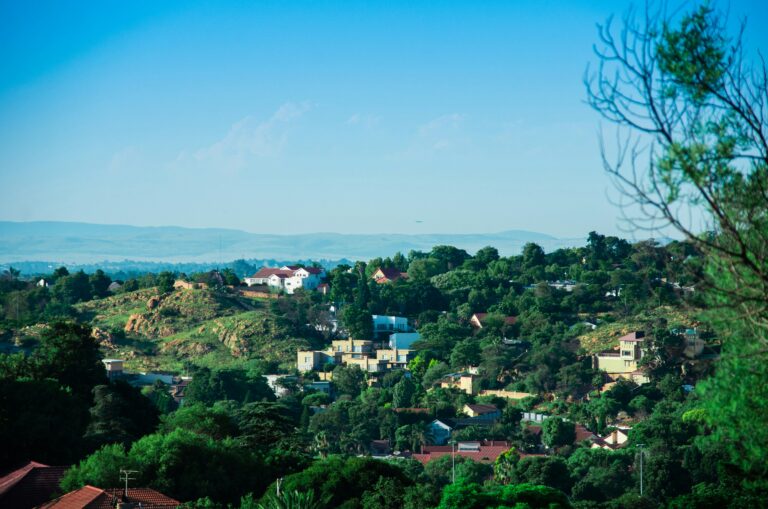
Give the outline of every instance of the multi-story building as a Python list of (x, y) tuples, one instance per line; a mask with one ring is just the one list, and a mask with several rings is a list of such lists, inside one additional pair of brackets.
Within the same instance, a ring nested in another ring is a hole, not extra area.
[(623, 378), (630, 379), (638, 383), (647, 383), (649, 380), (646, 374), (640, 369), (639, 362), (642, 358), (644, 354), (643, 344), (645, 340), (644, 331), (636, 331), (619, 338), (619, 351), (601, 352), (593, 357), (593, 365), (595, 369), (599, 369), (604, 371), (613, 379)]

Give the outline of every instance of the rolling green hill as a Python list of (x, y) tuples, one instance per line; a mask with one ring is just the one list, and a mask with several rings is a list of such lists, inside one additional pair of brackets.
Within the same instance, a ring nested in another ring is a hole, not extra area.
[(154, 370), (182, 372), (186, 363), (204, 366), (243, 366), (255, 359), (277, 364), (281, 369), (293, 369), (296, 349), (309, 347), (309, 341), (291, 336), (270, 311), (266, 301), (249, 299), (210, 290), (181, 290), (158, 296), (156, 289), (146, 289), (79, 304), (75, 307), (83, 319), (89, 321), (94, 328), (94, 335), (100, 340), (105, 356), (125, 359), (129, 370)]

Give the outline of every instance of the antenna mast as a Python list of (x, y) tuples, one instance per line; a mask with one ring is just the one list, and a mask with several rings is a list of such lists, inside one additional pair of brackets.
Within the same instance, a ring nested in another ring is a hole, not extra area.
[(127, 501), (128, 493), (128, 480), (135, 480), (135, 478), (130, 475), (139, 472), (135, 470), (128, 470), (120, 469), (120, 480), (125, 482), (124, 496)]

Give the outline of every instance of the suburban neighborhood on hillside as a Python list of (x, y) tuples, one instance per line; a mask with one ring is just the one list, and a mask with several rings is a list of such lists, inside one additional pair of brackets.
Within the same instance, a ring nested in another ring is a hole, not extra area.
[(0, 509), (766, 509), (768, 505), (768, 155), (768, 2), (746, 0), (614, 0), (610, 2), (479, 2), (211, 1), (0, 2), (0, 452)]

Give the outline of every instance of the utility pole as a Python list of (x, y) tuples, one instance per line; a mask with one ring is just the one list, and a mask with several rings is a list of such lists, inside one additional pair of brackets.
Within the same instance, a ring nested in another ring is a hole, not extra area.
[(456, 441), (452, 439), (451, 443), (452, 447), (452, 484), (455, 484), (455, 451)]
[(637, 444), (636, 446), (639, 448), (640, 452), (640, 495), (642, 498), (644, 489), (643, 480), (643, 448), (646, 444)]
[(136, 473), (139, 471), (131, 470), (126, 470), (120, 469), (120, 476), (121, 480), (125, 482), (124, 496), (127, 500), (128, 494), (128, 480), (135, 480), (135, 478), (130, 475)]

